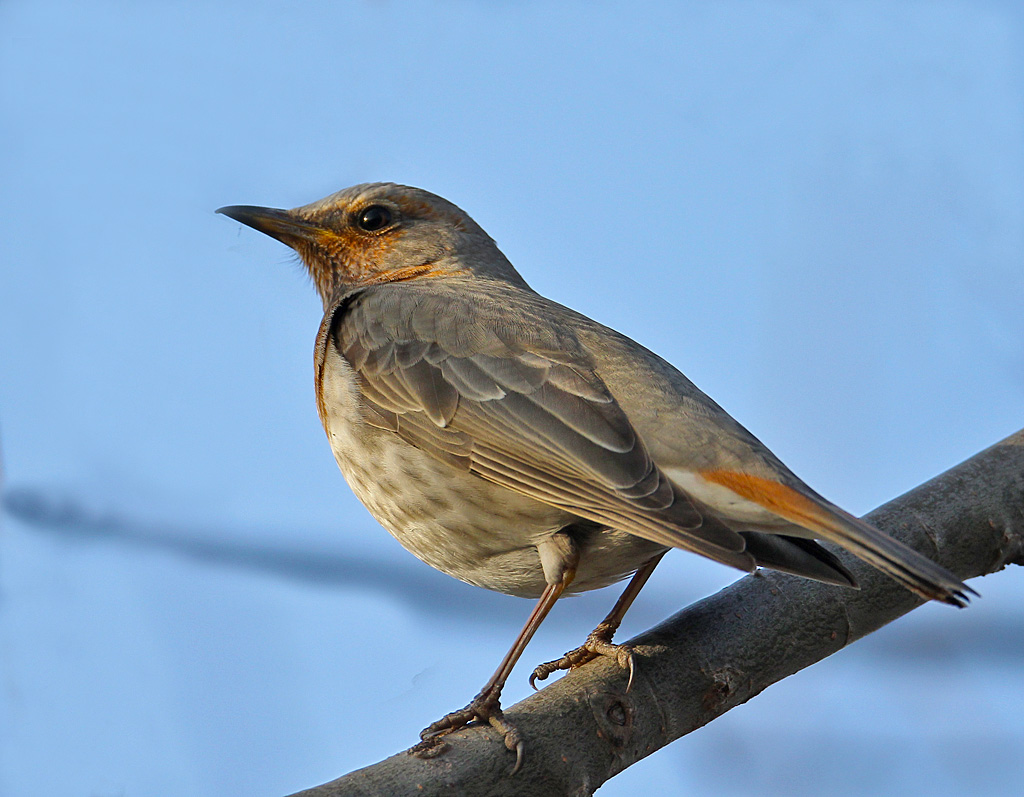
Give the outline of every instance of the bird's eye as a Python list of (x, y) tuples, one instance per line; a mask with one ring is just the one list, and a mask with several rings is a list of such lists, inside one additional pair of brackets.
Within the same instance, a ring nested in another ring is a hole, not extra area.
[(359, 215), (357, 221), (358, 226), (363, 230), (369, 232), (376, 232), (390, 225), (392, 221), (392, 212), (387, 208), (380, 205), (371, 205), (364, 209)]

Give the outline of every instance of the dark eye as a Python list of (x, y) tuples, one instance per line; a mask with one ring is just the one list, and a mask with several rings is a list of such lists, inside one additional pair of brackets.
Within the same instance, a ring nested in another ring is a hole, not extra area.
[(358, 226), (364, 231), (373, 232), (378, 231), (390, 225), (392, 221), (392, 213), (388, 208), (378, 205), (371, 205), (364, 209), (359, 215), (357, 221)]

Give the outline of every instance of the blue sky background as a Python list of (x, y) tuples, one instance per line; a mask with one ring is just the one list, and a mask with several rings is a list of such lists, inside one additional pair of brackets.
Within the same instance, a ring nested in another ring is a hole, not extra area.
[[(0, 413), (5, 499), (0, 536), (0, 795), (280, 795), (324, 781), (409, 746), (422, 726), (466, 702), (489, 675), (529, 611), (529, 602), (483, 592), (436, 573), (407, 554), (360, 507), (337, 472), (314, 410), (311, 358), (320, 305), (301, 269), (283, 246), (212, 212), (222, 204), (300, 205), (353, 183), (386, 179), (420, 186), (452, 199), (479, 220), (536, 289), (629, 334), (672, 361), (827, 497), (860, 514), (933, 476), (1024, 425), (1024, 9), (1010, 2), (448, 3), (67, 3), (8, 0), (0, 5)], [(931, 605), (766, 693), (614, 779), (600, 794), (629, 795), (646, 788), (706, 794), (1011, 794), (1023, 778), (1021, 574), (1010, 571), (975, 584), (984, 597), (963, 613)], [(722, 567), (677, 553), (665, 561), (626, 621), (629, 636), (735, 578)], [(538, 635), (508, 684), (508, 703), (526, 695), (529, 667), (577, 644), (615, 599), (611, 590), (562, 603)]]

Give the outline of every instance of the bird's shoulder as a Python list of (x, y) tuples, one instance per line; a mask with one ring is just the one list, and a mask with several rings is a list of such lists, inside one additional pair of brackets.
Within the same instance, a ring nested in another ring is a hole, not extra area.
[(621, 456), (630, 451), (631, 465), (647, 470), (650, 466), (627, 419), (592, 366), (591, 359), (570, 325), (536, 294), (505, 283), (476, 280), (454, 285), (448, 283), (375, 286), (352, 297), (322, 328), (322, 346), (333, 345), (358, 374), (364, 398), (388, 416), (423, 413), (438, 427), (465, 428), (475, 414), (483, 413), (493, 431), (500, 425), (518, 435), (523, 428), (539, 426), (550, 440), (569, 451), (585, 442)]
[(452, 356), (537, 354), (559, 362), (589, 362), (589, 355), (580, 342), (570, 319), (557, 312), (565, 309), (530, 290), (504, 281), (473, 279), (420, 280), (373, 286), (354, 295), (344, 303), (343, 312), (333, 322), (341, 334), (368, 336), (396, 341), (428, 341), (442, 347)]

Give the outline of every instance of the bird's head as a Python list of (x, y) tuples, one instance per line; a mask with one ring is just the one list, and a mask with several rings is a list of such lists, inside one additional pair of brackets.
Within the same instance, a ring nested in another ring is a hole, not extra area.
[(469, 215), (447, 200), (420, 189), (388, 183), (373, 183), (353, 186), (311, 204), (288, 210), (251, 206), (226, 206), (217, 211), (289, 245), (298, 253), (308, 269), (326, 308), (338, 295), (359, 287), (417, 279), (465, 277), (480, 277), (525, 283), (487, 234)]

